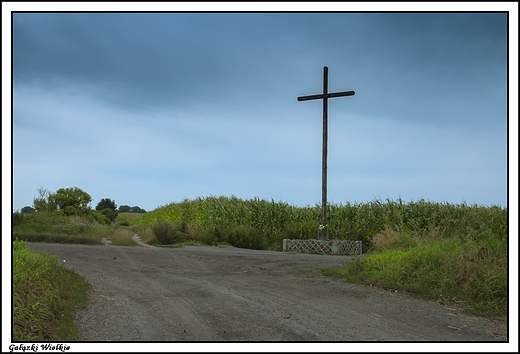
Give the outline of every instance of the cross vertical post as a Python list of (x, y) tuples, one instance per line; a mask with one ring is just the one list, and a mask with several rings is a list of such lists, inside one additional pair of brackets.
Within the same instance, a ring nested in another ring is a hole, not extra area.
[(323, 145), (322, 149), (323, 153), (322, 158), (322, 211), (321, 222), (319, 230), (318, 237), (321, 240), (328, 240), (328, 227), (327, 204), (327, 158), (328, 148), (327, 150), (328, 140), (327, 134), (328, 128), (328, 98), (348, 96), (354, 95), (355, 91), (347, 91), (332, 93), (328, 94), (328, 68), (326, 65), (323, 69), (323, 94), (305, 96), (301, 96), (296, 99), (299, 101), (304, 101), (318, 99), (323, 99)]
[(319, 239), (324, 240), (328, 240), (328, 227), (327, 204), (327, 166), (328, 144), (328, 96), (328, 67), (325, 66), (323, 72), (323, 134), (322, 157), (322, 217), (321, 226), (319, 232)]

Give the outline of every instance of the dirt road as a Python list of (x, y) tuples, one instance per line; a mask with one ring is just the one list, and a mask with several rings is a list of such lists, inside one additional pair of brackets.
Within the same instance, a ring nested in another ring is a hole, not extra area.
[(321, 276), (319, 268), (338, 267), (357, 256), (329, 256), (248, 250), (229, 247), (188, 246), (174, 249), (150, 247), (135, 247), (29, 243), (29, 247), (38, 252), (49, 252), (57, 255), (63, 265), (86, 277), (93, 285), (90, 306), (77, 312), (81, 341), (362, 341), (507, 341), (507, 321), (495, 321), (463, 315), (460, 310), (372, 287), (353, 285), (343, 280)]

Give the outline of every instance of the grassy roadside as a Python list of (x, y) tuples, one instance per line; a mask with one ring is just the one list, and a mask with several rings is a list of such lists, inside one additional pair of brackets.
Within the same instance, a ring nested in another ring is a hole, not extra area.
[[(103, 244), (104, 239), (113, 245), (126, 246), (137, 246), (137, 243), (131, 237), (136, 233), (134, 229), (138, 228), (135, 224), (144, 214), (138, 213), (120, 213), (114, 222), (110, 225), (100, 224), (87, 217), (69, 216), (71, 217), (59, 217), (51, 214), (33, 215), (18, 215), (17, 218), (23, 220), (13, 224), (12, 240), (18, 239), (23, 241), (30, 242), (69, 243), (76, 244), (99, 245)], [(144, 234), (149, 232), (144, 228), (139, 228)]]
[(458, 305), (467, 313), (478, 316), (495, 317), (507, 316), (508, 304), (507, 255), (507, 241), (488, 234), (479, 239), (469, 239), (462, 237), (443, 239), (431, 237), (424, 237), (418, 242), (409, 237), (397, 236), (392, 247), (374, 249), (365, 257), (340, 269), (326, 269), (321, 272), (325, 275), (344, 278), (349, 282), (353, 283), (378, 286), (393, 291), (403, 291), (419, 298)]
[(38, 254), (28, 249), (24, 241), (14, 240), (13, 245), (13, 318), (12, 333), (14, 341), (69, 341), (78, 339), (78, 333), (74, 321), (74, 308), (86, 306), (88, 291), (90, 285), (85, 279), (69, 269), (57, 265), (57, 257), (49, 254)]

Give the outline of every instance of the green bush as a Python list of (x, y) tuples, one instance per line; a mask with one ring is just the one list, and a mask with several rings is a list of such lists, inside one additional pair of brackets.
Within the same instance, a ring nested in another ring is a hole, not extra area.
[(151, 228), (154, 234), (160, 243), (165, 244), (173, 244), (180, 243), (184, 241), (188, 238), (187, 230), (187, 226), (185, 222), (162, 222), (160, 223), (154, 224)]
[(265, 249), (264, 240), (260, 231), (253, 227), (246, 225), (238, 225), (229, 230), (229, 234), (227, 238), (228, 243), (235, 247), (260, 250)]
[(106, 208), (99, 211), (99, 212), (105, 216), (112, 222), (114, 222), (116, 219), (118, 215), (118, 212), (114, 210), (109, 208)]
[(229, 244), (230, 227), (224, 221), (217, 219), (210, 225), (206, 227), (206, 232), (204, 233), (204, 238), (203, 242), (212, 245), (225, 244)]

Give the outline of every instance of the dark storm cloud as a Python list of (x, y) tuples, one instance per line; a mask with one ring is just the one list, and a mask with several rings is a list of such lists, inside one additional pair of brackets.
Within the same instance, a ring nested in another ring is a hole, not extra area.
[[(359, 77), (358, 91), (365, 92), (373, 103), (365, 113), (376, 114), (391, 111), (394, 119), (416, 119), (443, 124), (472, 124), (476, 118), (480, 124), (489, 124), (492, 111), (488, 107), (502, 103), (504, 115), (506, 111), (507, 53), (507, 23), (505, 14), (439, 14), (433, 13), (423, 14), (409, 13), (407, 14), (375, 14), (369, 18), (374, 27), (365, 33), (365, 55), (360, 57), (357, 68), (363, 73), (363, 78)], [(457, 121), (450, 119), (443, 112), (447, 107), (460, 115)], [(368, 104), (361, 97), (358, 102), (364, 109)]]
[(111, 92), (110, 99), (122, 100), (121, 104), (130, 104), (145, 100), (150, 104), (165, 102), (182, 102), (188, 99), (217, 100), (230, 95), (237, 95), (244, 86), (265, 86), (265, 78), (257, 74), (269, 68), (275, 73), (283, 68), (277, 68), (274, 58), (283, 53), (274, 45), (278, 42), (275, 29), (269, 37), (269, 28), (264, 26), (266, 21), (271, 21), (274, 28), (278, 22), (275, 15), (271, 20), (259, 15), (186, 14), (17, 14), (14, 17), (14, 78), (16, 83), (38, 80), (51, 81), (62, 80), (93, 83), (106, 86)]
[(218, 65), (218, 58), (210, 64), (203, 59), (213, 56), (201, 49), (210, 50), (203, 41), (191, 44), (187, 33), (191, 32), (189, 21), (178, 21), (174, 15), (169, 21), (162, 15), (137, 16), (133, 15), (105, 14), (20, 14), (15, 16), (14, 33), (14, 61), (18, 63), (14, 68), (15, 83), (36, 80), (85, 82), (107, 87), (112, 92), (110, 99), (121, 100), (121, 104), (130, 104), (137, 101), (146, 101), (150, 104), (155, 104), (168, 97), (172, 100), (182, 100), (188, 95), (196, 94), (202, 89), (198, 84), (199, 80), (190, 80), (190, 75), (204, 75), (204, 71)]
[[(315, 55), (322, 57), (318, 67), (327, 61), (327, 56), (321, 56), (329, 49), (340, 51), (357, 32), (348, 29), (361, 22), (357, 14), (268, 14), (260, 13), (238, 14), (197, 14), (163, 13), (159, 14), (14, 14), (14, 84), (42, 80), (47, 84), (66, 81), (93, 83), (103, 89), (102, 98), (122, 106), (131, 107), (138, 105), (196, 105), (202, 100), (221, 104), (225, 101), (235, 101), (228, 108), (233, 110), (239, 98), (245, 106), (262, 97), (267, 100), (284, 93), (293, 96), (298, 93), (286, 87), (293, 85), (296, 78), (301, 79), (301, 70), (309, 66), (309, 58)], [(328, 40), (338, 36), (343, 40), (339, 43)], [(256, 95), (244, 94), (245, 91), (258, 93)]]

